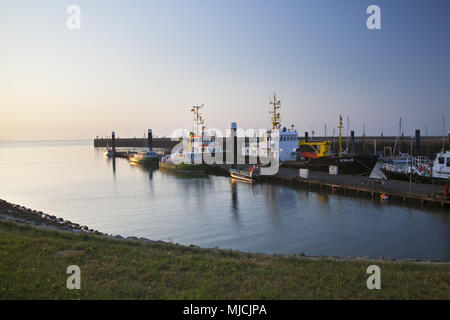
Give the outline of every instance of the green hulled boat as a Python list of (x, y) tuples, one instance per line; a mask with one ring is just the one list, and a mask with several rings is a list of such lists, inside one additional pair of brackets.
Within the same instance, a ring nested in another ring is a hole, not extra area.
[(206, 164), (198, 164), (184, 163), (176, 164), (171, 162), (165, 161), (160, 161), (159, 164), (160, 168), (162, 168), (179, 171), (182, 172), (190, 172), (194, 173), (205, 172), (206, 170)]
[(147, 149), (141, 152), (134, 154), (133, 155), (129, 157), (130, 162), (135, 163), (142, 164), (140, 165), (158, 166), (159, 162), (159, 155), (155, 152), (149, 148), (147, 148)]
[(220, 145), (216, 145), (215, 132), (214, 130), (205, 131), (206, 127), (203, 119), (200, 113), (200, 109), (204, 107), (202, 106), (193, 106), (191, 110), (194, 114), (194, 130), (187, 135), (184, 136), (182, 146), (173, 149), (170, 155), (162, 157), (159, 163), (159, 167), (161, 168), (188, 173), (204, 173), (208, 166), (203, 161), (203, 155), (206, 153), (218, 153), (223, 151)]

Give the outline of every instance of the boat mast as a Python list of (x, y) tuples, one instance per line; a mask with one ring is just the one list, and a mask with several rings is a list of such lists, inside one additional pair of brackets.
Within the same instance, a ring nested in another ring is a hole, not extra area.
[[(397, 137), (396, 138), (393, 151), (392, 155), (395, 156), (395, 153), (397, 145), (398, 138), (400, 137), (401, 133), (401, 126), (402, 120), (400, 116), (399, 125), (399, 132)], [(399, 152), (400, 154), (400, 149)]]
[(445, 131), (445, 118), (443, 113), (442, 120), (443, 128), (442, 143), (442, 153), (445, 153), (445, 137), (444, 139)]
[(201, 145), (201, 149), (203, 152), (203, 129), (204, 131), (203, 125), (204, 121), (201, 116), (200, 109), (204, 107), (203, 103), (202, 105), (197, 105), (192, 107), (191, 110), (194, 114), (194, 131), (193, 138), (194, 138), (196, 134), (201, 134), (202, 138)]
[(343, 129), (342, 121), (342, 117), (340, 114), (339, 119), (339, 127), (338, 125), (339, 131), (339, 155), (341, 158), (342, 154), (342, 127)]
[(363, 137), (362, 135), (363, 141), (363, 152), (366, 152), (366, 145), (365, 141), (366, 133), (365, 126), (365, 122), (363, 122)]
[(200, 133), (201, 131), (202, 123), (202, 119), (200, 111), (200, 109), (204, 107), (203, 103), (200, 107), (200, 105), (193, 106), (191, 109), (191, 110), (194, 114), (194, 133)]
[(346, 148), (347, 152), (350, 152), (349, 145), (349, 139), (350, 123), (349, 116), (347, 116), (347, 127), (346, 134), (347, 132), (346, 143)]
[(273, 97), (273, 101), (270, 101), (270, 103), (273, 107), (273, 111), (268, 112), (272, 114), (272, 129), (275, 130), (276, 130), (280, 128), (280, 113), (276, 111), (279, 109), (280, 109), (281, 103), (281, 101), (276, 99), (276, 95), (274, 92)]
[(333, 128), (332, 136), (333, 148), (333, 153), (337, 152), (335, 150), (336, 145), (335, 147), (335, 128)]

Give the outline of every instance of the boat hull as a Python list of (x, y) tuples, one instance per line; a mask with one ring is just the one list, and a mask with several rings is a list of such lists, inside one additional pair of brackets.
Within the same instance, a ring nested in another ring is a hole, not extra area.
[(139, 164), (143, 165), (154, 166), (158, 166), (159, 162), (159, 158), (144, 158), (134, 157), (130, 157), (130, 162)]
[(191, 173), (205, 172), (206, 170), (206, 164), (187, 164), (185, 163), (177, 164), (159, 161), (159, 166), (162, 168), (179, 171), (182, 172), (193, 172)]
[(411, 176), (407, 173), (396, 172), (388, 170), (382, 168), (381, 171), (385, 174), (388, 179), (400, 180), (405, 181), (410, 181), (417, 183), (440, 184), (438, 185), (450, 184), (450, 179), (441, 178), (429, 176), (420, 176), (416, 174), (412, 174)]
[(251, 178), (247, 176), (245, 176), (241, 174), (230, 171), (230, 174), (231, 178), (236, 179), (238, 180), (247, 182), (252, 183), (255, 181), (254, 178)]
[(304, 160), (300, 160), (293, 162), (285, 162), (281, 164), (286, 167), (301, 168), (313, 170), (318, 171), (329, 171), (329, 166), (337, 166), (339, 169), (339, 173), (348, 174), (358, 175), (365, 174), (370, 174), (370, 173), (378, 160), (378, 156), (369, 154), (357, 154), (353, 155), (344, 155), (341, 157), (333, 156), (327, 157), (311, 158)]

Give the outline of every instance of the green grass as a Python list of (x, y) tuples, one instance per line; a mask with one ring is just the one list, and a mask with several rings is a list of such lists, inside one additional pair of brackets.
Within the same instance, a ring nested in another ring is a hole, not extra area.
[[(288, 257), (239, 253), (225, 250), (202, 249), (168, 244), (112, 240), (96, 236), (44, 230), (0, 221), (0, 299), (7, 299), (425, 299), (450, 299), (450, 265), (426, 265), (407, 263), (383, 263), (379, 262), (315, 260), (292, 256)], [(381, 290), (368, 290), (366, 286), (366, 267), (375, 263), (381, 267)], [(81, 290), (70, 290), (66, 289), (67, 267), (74, 264), (81, 268)]]

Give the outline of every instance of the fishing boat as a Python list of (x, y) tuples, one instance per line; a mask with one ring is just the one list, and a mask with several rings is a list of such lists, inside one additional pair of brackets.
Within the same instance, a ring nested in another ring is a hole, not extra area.
[(411, 157), (406, 160), (406, 162), (385, 162), (380, 170), (385, 174), (387, 178), (399, 180), (410, 180), (414, 182), (423, 183), (450, 184), (450, 151), (442, 152), (437, 154), (435, 160), (432, 161), (425, 157)]
[(148, 129), (147, 147), (143, 150), (139, 152), (128, 153), (128, 157), (131, 163), (135, 163), (148, 166), (157, 166), (159, 162), (159, 156), (153, 149), (153, 140), (152, 129)]
[(443, 150), (441, 153), (437, 154), (434, 164), (433, 163), (432, 175), (434, 179), (439, 179), (444, 181), (448, 183), (450, 183), (450, 151), (446, 151), (444, 154)]
[(339, 118), (339, 149), (337, 153), (333, 153), (330, 149), (331, 141), (328, 140), (322, 141), (309, 142), (305, 140), (298, 141), (297, 157), (296, 161), (290, 161), (283, 164), (287, 167), (300, 168), (321, 171), (329, 171), (329, 166), (337, 166), (339, 173), (359, 175), (366, 174), (370, 174), (373, 168), (376, 164), (378, 160), (378, 155), (369, 153), (359, 152), (350, 152), (342, 150), (342, 140), (341, 129), (343, 128), (341, 115)]
[(300, 156), (298, 160), (294, 162), (290, 162), (283, 164), (287, 167), (298, 168), (302, 168), (319, 171), (329, 171), (329, 166), (334, 166), (338, 167), (338, 173), (358, 175), (370, 174), (378, 159), (378, 155), (370, 154), (357, 153), (359, 154), (351, 154), (333, 155), (326, 157), (316, 157), (318, 158), (304, 157)]
[[(244, 148), (244, 154), (253, 157), (257, 157), (268, 160), (277, 159), (281, 162), (291, 161), (295, 161), (298, 141), (298, 133), (292, 124), (290, 128), (285, 127), (281, 127), (281, 119), (279, 111), (281, 107), (281, 101), (278, 99), (275, 93), (270, 103), (272, 110), (268, 113), (272, 114), (271, 118), (272, 128), (263, 135), (262, 140), (255, 143), (250, 143), (248, 148)], [(270, 161), (261, 161), (265, 163)]]
[(146, 149), (140, 152), (133, 154), (131, 154), (129, 158), (130, 162), (135, 163), (141, 164), (142, 165), (146, 165), (157, 166), (159, 162), (159, 155), (154, 151), (149, 148), (146, 148)]
[(114, 152), (112, 148), (110, 147), (108, 147), (104, 150), (103, 155), (104, 157), (109, 158), (113, 158), (114, 156)]
[(170, 156), (166, 156), (162, 157), (159, 163), (159, 167), (165, 169), (174, 170), (187, 173), (201, 173), (205, 172), (207, 167), (206, 164), (202, 163), (197, 163), (185, 161), (184, 162), (183, 157), (180, 157), (180, 161), (177, 161), (173, 156), (169, 155)]
[(254, 182), (258, 179), (259, 175), (259, 170), (254, 166), (250, 166), (248, 171), (241, 170), (237, 169), (229, 169), (230, 177), (239, 180), (252, 183)]
[(170, 155), (167, 155), (161, 158), (159, 165), (162, 168), (190, 173), (198, 173), (206, 171), (207, 167), (203, 160), (204, 153), (217, 153), (222, 152), (221, 147), (215, 144), (215, 135), (213, 131), (207, 132), (204, 120), (200, 114), (200, 110), (204, 105), (193, 106), (191, 110), (194, 114), (194, 130), (184, 137), (182, 142), (173, 149)]

